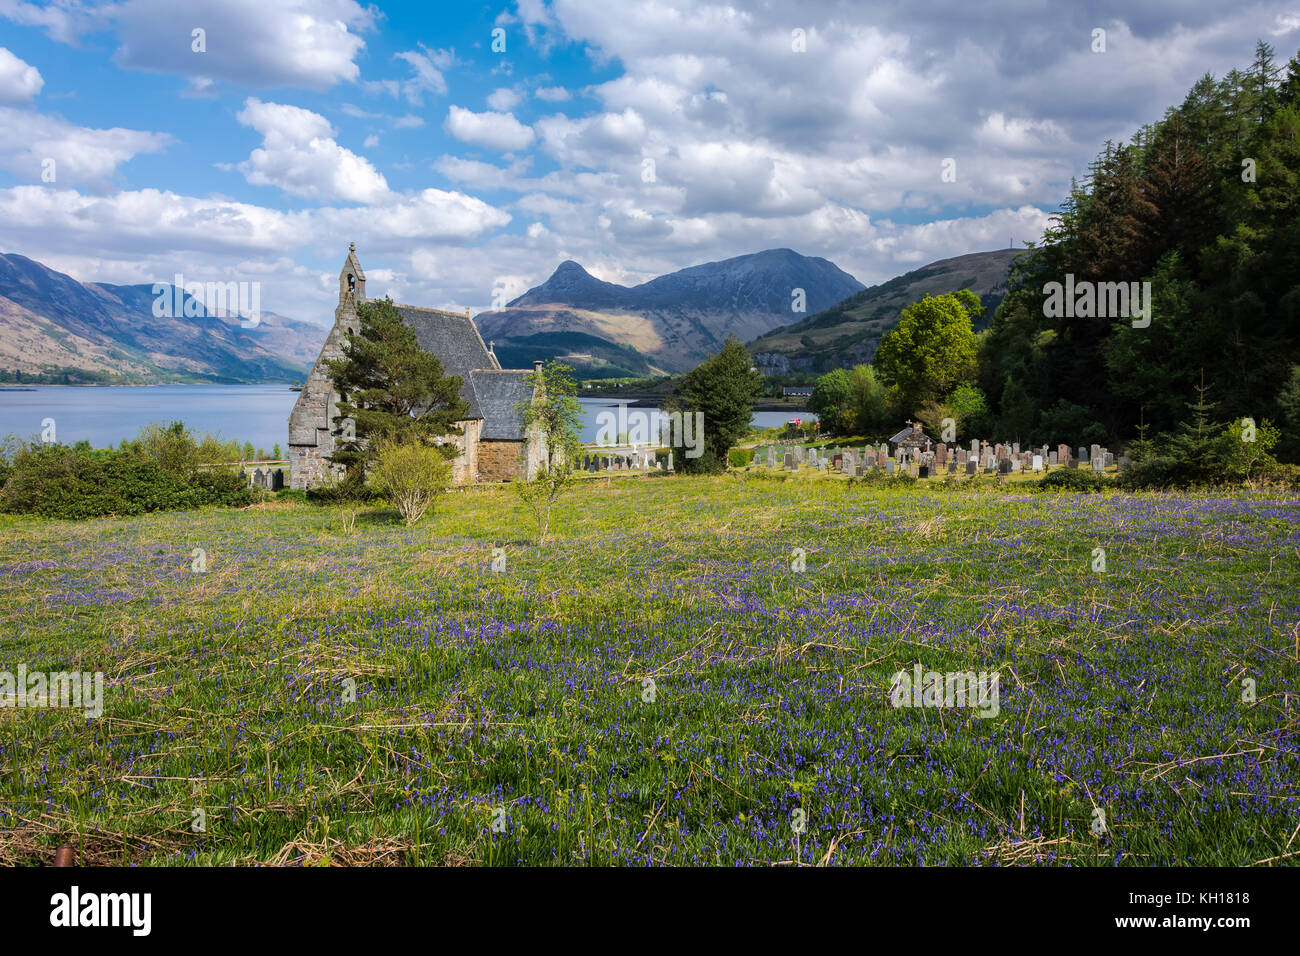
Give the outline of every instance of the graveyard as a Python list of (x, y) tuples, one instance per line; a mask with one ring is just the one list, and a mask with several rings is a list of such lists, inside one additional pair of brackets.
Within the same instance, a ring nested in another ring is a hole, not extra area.
[(1058, 469), (1085, 469), (1096, 475), (1116, 474), (1126, 471), (1130, 463), (1125, 456), (1117, 457), (1108, 449), (1096, 444), (1075, 449), (1065, 444), (1022, 449), (1019, 443), (991, 443), (985, 440), (971, 439), (969, 447), (942, 442), (934, 443), (920, 437), (913, 442), (903, 439), (897, 442), (856, 446), (787, 444), (760, 445), (755, 448), (751, 466), (797, 473), (802, 468), (850, 477), (863, 477), (871, 474), (919, 479), (970, 478), (987, 475), (1018, 480), (1041, 477)]
[[(0, 516), (0, 626), (30, 670), (103, 670), (102, 715), (92, 721), (70, 710), (0, 709), (0, 864), (39, 864), (68, 842), (91, 864), (658, 865), (1267, 865), (1294, 859), (1300, 647), (1295, 495), (1263, 492), (1065, 494), (1034, 490), (1038, 469), (1120, 470), (1104, 449), (979, 445), (898, 448), (761, 446), (748, 466), (717, 477), (688, 477), (639, 461), (578, 484), (557, 509), (551, 539), (538, 548), (517, 498), (500, 485), (451, 492), (424, 522), (408, 529), (381, 508), (349, 512), (284, 498), (251, 506), (70, 522)], [(968, 673), (982, 675), (980, 706), (899, 706), (897, 674)], [(917, 476), (918, 481), (857, 481), (868, 474)]]

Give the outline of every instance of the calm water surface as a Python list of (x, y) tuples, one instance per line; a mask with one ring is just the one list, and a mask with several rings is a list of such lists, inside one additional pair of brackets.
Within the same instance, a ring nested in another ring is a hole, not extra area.
[[(69, 445), (84, 438), (97, 447), (112, 446), (135, 436), (147, 423), (182, 420), (196, 436), (208, 432), (241, 442), (248, 441), (270, 453), (276, 444), (287, 450), (288, 417), (298, 394), (283, 385), (168, 385), (137, 387), (98, 387), (34, 386), (31, 391), (0, 391), (0, 436), (14, 434), (28, 439), (40, 435), (43, 419), (54, 418), (57, 440)], [(618, 407), (614, 400), (605, 398), (580, 400), (584, 408), (583, 442), (596, 441), (599, 412)], [(815, 420), (810, 412), (756, 412), (752, 421), (760, 427), (776, 427), (792, 417)], [(629, 413), (650, 410), (629, 409)]]

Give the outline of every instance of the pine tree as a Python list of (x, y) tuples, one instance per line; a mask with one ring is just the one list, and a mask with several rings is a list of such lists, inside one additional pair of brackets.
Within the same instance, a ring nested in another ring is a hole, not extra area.
[(763, 391), (762, 375), (754, 369), (748, 352), (737, 337), (729, 336), (721, 350), (684, 376), (679, 391), (682, 414), (703, 413), (703, 447), (700, 455), (692, 455), (685, 446), (675, 446), (674, 466), (686, 472), (715, 473), (725, 470), (729, 450), (748, 429), (752, 415), (752, 403)]
[[(455, 423), (466, 419), (470, 409), (461, 396), (461, 378), (444, 376), (440, 359), (420, 348), (413, 330), (405, 324), (390, 298), (360, 303), (357, 308), (358, 330), (349, 333), (342, 347), (343, 357), (326, 363), (339, 396), (338, 413), (333, 420), (336, 450), (329, 460), (348, 469), (349, 482), (363, 481), (366, 464), (372, 460), (377, 442), (438, 444), (439, 438), (463, 434)], [(460, 453), (456, 446), (445, 441), (439, 449), (448, 460)]]

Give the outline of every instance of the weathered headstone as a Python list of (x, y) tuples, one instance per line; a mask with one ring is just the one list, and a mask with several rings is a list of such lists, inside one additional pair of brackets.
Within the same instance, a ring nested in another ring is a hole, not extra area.
[(917, 477), (927, 479), (930, 477), (930, 469), (929, 465), (920, 465), (917, 472)]
[(887, 458), (885, 464), (885, 470), (887, 474), (893, 474), (895, 471), (895, 462), (893, 458)]
[(1011, 473), (1011, 467), (1012, 463), (1010, 459), (1005, 458), (998, 460), (998, 475), (1007, 475)]
[(1032, 470), (1035, 472), (1039, 472), (1043, 471), (1043, 457), (1039, 454), (1035, 454), (1032, 459)]
[(797, 469), (797, 462), (794, 453), (790, 451), (787, 451), (784, 457), (784, 467), (788, 470), (793, 471)]
[(1104, 471), (1104, 458), (1098, 456), (1091, 459), (1092, 472), (1100, 474)]
[(1057, 467), (1059, 462), (1058, 454), (1055, 450), (1049, 453), (1048, 460), (1048, 467)]
[(966, 472), (967, 476), (974, 477), (976, 474), (976, 462), (973, 456), (966, 460)]

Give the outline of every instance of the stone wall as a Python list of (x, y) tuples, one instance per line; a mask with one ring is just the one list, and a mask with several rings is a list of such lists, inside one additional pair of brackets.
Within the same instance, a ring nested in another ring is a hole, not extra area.
[(481, 481), (500, 481), (525, 477), (525, 443), (518, 441), (496, 440), (485, 440), (478, 443), (478, 476)]

